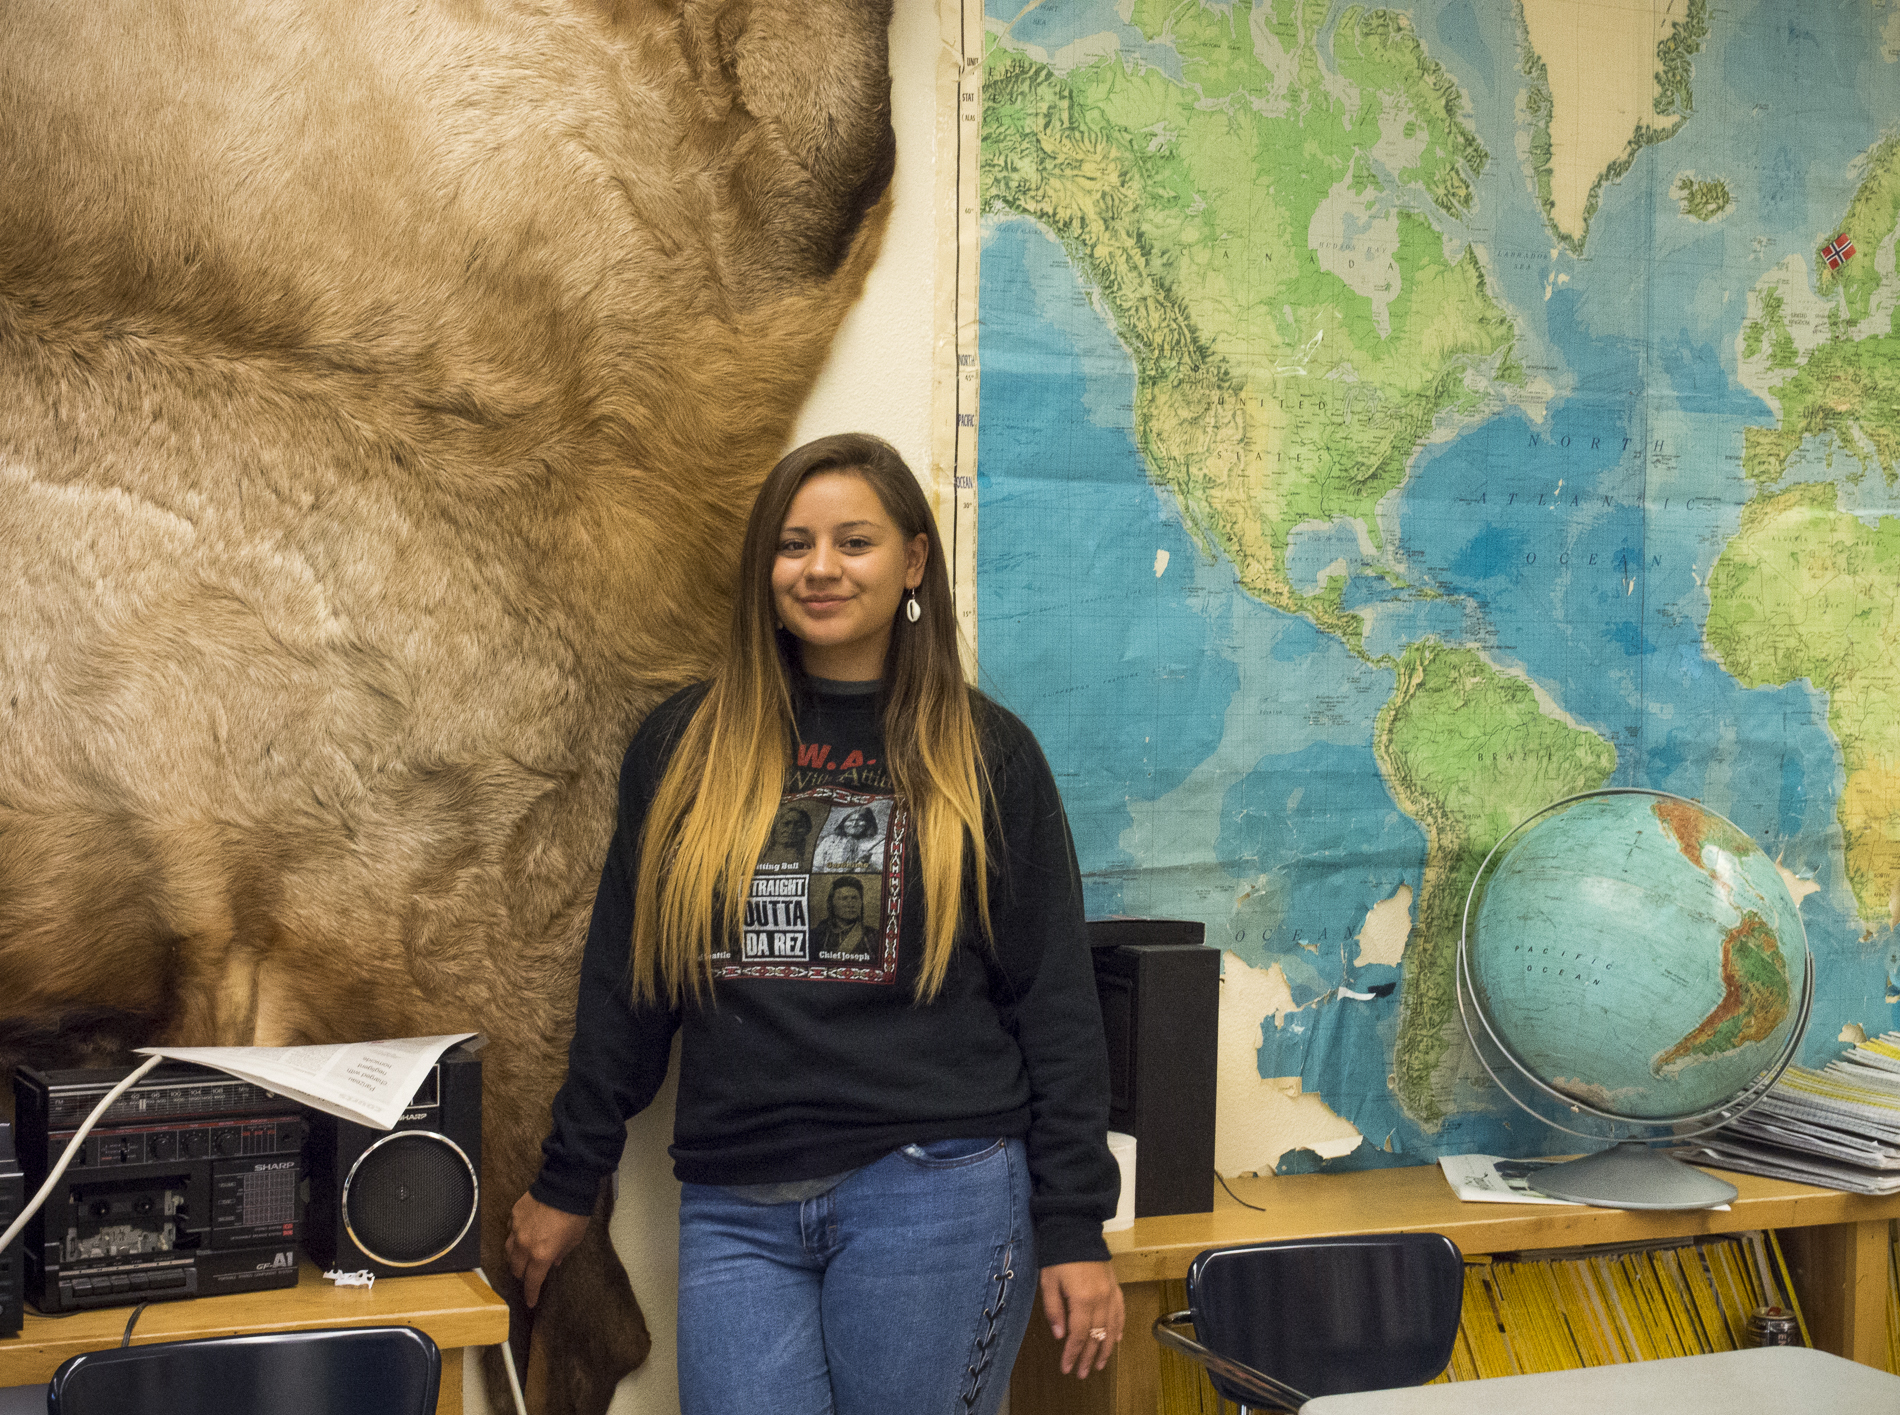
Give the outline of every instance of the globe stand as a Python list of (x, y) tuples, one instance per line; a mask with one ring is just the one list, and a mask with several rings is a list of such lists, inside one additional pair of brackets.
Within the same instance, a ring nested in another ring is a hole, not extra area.
[(1685, 1210), (1711, 1208), (1730, 1203), (1738, 1196), (1737, 1188), (1640, 1141), (1625, 1141), (1597, 1153), (1540, 1170), (1532, 1182), (1537, 1191), (1552, 1198), (1617, 1209)]

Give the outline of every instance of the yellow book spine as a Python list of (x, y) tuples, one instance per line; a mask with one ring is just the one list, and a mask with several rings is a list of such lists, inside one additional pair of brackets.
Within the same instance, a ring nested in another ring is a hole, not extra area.
[(1662, 1266), (1663, 1274), (1688, 1354), (1707, 1354), (1713, 1350), (1701, 1311), (1696, 1302), (1684, 1265), (1685, 1261), (1694, 1262), (1691, 1244), (1671, 1247)]
[(1585, 1367), (1606, 1364), (1600, 1349), (1600, 1334), (1596, 1328), (1593, 1316), (1575, 1283), (1572, 1261), (1557, 1259), (1545, 1264), (1548, 1280), (1555, 1294), (1555, 1301), (1576, 1351), (1579, 1364)]
[(1647, 1251), (1636, 1255), (1635, 1268), (1653, 1321), (1656, 1325), (1659, 1345), (1667, 1356), (1691, 1355), (1693, 1349), (1685, 1343), (1658, 1259), (1658, 1253)]
[(1475, 1365), (1481, 1378), (1518, 1374), (1504, 1328), (1491, 1277), (1492, 1264), (1488, 1262), (1467, 1265), (1463, 1326), (1469, 1336)]
[(1676, 1252), (1672, 1247), (1655, 1250), (1650, 1256), (1650, 1263), (1673, 1329), (1685, 1354), (1701, 1354), (1706, 1350), (1697, 1321), (1688, 1300), (1676, 1262)]
[(1535, 1290), (1533, 1264), (1515, 1263), (1508, 1265), (1509, 1291), (1518, 1320), (1529, 1337), (1536, 1371), (1557, 1370), (1557, 1355), (1552, 1346), (1548, 1324)]
[(1887, 1371), (1900, 1375), (1900, 1224), (1890, 1223), (1889, 1234), (1886, 1313), (1887, 1345)]
[(1564, 1369), (1577, 1369), (1593, 1363), (1587, 1358), (1588, 1333), (1579, 1331), (1580, 1314), (1573, 1314), (1565, 1292), (1559, 1281), (1557, 1260), (1546, 1260), (1537, 1264), (1537, 1279), (1546, 1309), (1550, 1314), (1553, 1333)]
[(1774, 1260), (1775, 1271), (1779, 1278), (1783, 1305), (1794, 1314), (1804, 1346), (1813, 1347), (1813, 1342), (1800, 1306), (1794, 1283), (1776, 1232), (1768, 1229), (1765, 1236)]
[(1595, 1335), (1600, 1364), (1620, 1364), (1632, 1359), (1623, 1342), (1604, 1296), (1599, 1287), (1595, 1271), (1586, 1258), (1567, 1262), (1564, 1266), (1580, 1309), (1587, 1313), (1590, 1327)]
[(1632, 1343), (1639, 1360), (1653, 1359), (1660, 1354), (1652, 1338), (1647, 1318), (1623, 1258), (1606, 1258), (1606, 1273), (1611, 1284), (1616, 1310), (1626, 1335)]
[(1544, 1264), (1546, 1280), (1553, 1295), (1552, 1299), (1577, 1354), (1578, 1363), (1585, 1367), (1602, 1364), (1597, 1357), (1597, 1337), (1571, 1281), (1570, 1262), (1553, 1258)]
[(1681, 1354), (1666, 1313), (1663, 1309), (1646, 1254), (1630, 1252), (1618, 1261), (1625, 1274), (1641, 1331), (1653, 1354), (1652, 1359), (1673, 1357)]
[(1629, 1258), (1632, 1275), (1651, 1326), (1652, 1336), (1662, 1356), (1666, 1358), (1684, 1354), (1675, 1324), (1662, 1290), (1652, 1252), (1633, 1252)]
[(1743, 1246), (1755, 1306), (1777, 1304), (1779, 1300), (1762, 1233), (1758, 1231), (1749, 1231), (1738, 1235)]
[(1738, 1349), (1747, 1347), (1750, 1341), (1747, 1329), (1748, 1318), (1756, 1304), (1748, 1283), (1745, 1262), (1741, 1255), (1740, 1246), (1735, 1240), (1727, 1238), (1704, 1245), (1704, 1252), (1717, 1279), (1717, 1289), (1733, 1345)]
[(1712, 1349), (1682, 1268), (1683, 1247), (1672, 1247), (1662, 1252), (1658, 1268), (1687, 1355), (1706, 1354)]
[(1549, 1262), (1542, 1260), (1520, 1264), (1520, 1282), (1527, 1301), (1534, 1312), (1544, 1346), (1546, 1369), (1553, 1370), (1574, 1369), (1580, 1364), (1559, 1304), (1554, 1300), (1549, 1281)]
[(1450, 1361), (1439, 1379), (1450, 1381), (1467, 1381), (1479, 1378), (1476, 1362), (1471, 1350), (1470, 1337), (1465, 1325), (1461, 1319), (1460, 1327), (1454, 1342)]
[(1514, 1275), (1520, 1301), (1525, 1309), (1538, 1343), (1541, 1370), (1550, 1371), (1570, 1368), (1574, 1363), (1567, 1361), (1564, 1348), (1567, 1343), (1561, 1333), (1560, 1320), (1548, 1301), (1542, 1281), (1544, 1264), (1538, 1260), (1516, 1264)]
[(1490, 1272), (1490, 1258), (1481, 1263), (1465, 1262), (1465, 1311), (1458, 1327), (1471, 1347), (1471, 1361), (1481, 1379), (1487, 1375), (1510, 1375), (1511, 1357), (1506, 1351), (1502, 1333), (1497, 1328), (1497, 1312), (1492, 1312), (1492, 1301), (1483, 1280)]
[(1627, 1332), (1632, 1338), (1640, 1360), (1655, 1359), (1660, 1353), (1655, 1344), (1648, 1320), (1624, 1256), (1618, 1256), (1608, 1259), (1608, 1274), (1614, 1286), (1615, 1298)]
[(1621, 1284), (1616, 1273), (1614, 1261), (1607, 1257), (1593, 1257), (1588, 1260), (1595, 1283), (1629, 1362), (1648, 1358), (1636, 1336), (1635, 1326), (1625, 1308)]
[(1523, 1373), (1536, 1373), (1548, 1369), (1541, 1342), (1532, 1317), (1522, 1297), (1515, 1263), (1507, 1260), (1494, 1261), (1490, 1276), (1501, 1328), (1511, 1351), (1516, 1369)]
[(1671, 1248), (1667, 1272), (1690, 1330), (1695, 1336), (1695, 1350), (1701, 1354), (1721, 1350), (1719, 1343), (1727, 1343), (1728, 1333), (1720, 1318), (1704, 1300), (1696, 1282), (1701, 1278), (1702, 1265), (1695, 1253), (1695, 1244), (1683, 1244), (1682, 1248)]
[(1679, 1256), (1680, 1269), (1697, 1311), (1708, 1351), (1717, 1352), (1736, 1349), (1699, 1244), (1682, 1249)]

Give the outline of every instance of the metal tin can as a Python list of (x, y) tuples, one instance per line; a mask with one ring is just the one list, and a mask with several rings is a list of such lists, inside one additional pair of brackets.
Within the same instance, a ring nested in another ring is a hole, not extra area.
[(1748, 1320), (1748, 1332), (1752, 1344), (1757, 1347), (1802, 1345), (1797, 1321), (1792, 1311), (1777, 1305), (1757, 1307)]

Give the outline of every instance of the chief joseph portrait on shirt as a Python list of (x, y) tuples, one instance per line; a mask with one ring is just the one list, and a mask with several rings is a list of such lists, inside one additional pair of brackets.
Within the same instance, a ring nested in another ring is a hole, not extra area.
[(833, 878), (821, 890), (815, 878), (813, 896), (822, 901), (823, 914), (815, 922), (812, 935), (814, 957), (819, 960), (834, 960), (840, 956), (869, 959), (873, 955), (879, 936), (877, 880), (873, 879), (870, 884), (854, 875), (841, 875)]

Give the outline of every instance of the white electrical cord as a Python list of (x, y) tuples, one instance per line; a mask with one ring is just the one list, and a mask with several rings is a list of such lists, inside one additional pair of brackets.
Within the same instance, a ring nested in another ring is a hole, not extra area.
[[(512, 1353), (510, 1342), (505, 1339), (499, 1344), (517, 1415), (527, 1415), (525, 1400)], [(479, 1266), (474, 1271), (493, 1292), (493, 1284), (487, 1279), (484, 1271)]]
[(120, 1095), (164, 1060), (162, 1056), (152, 1056), (107, 1092), (76, 1131), (57, 1164), (52, 1169), (39, 1190), (14, 1221), (0, 1237), (0, 1252), (4, 1251), (41, 1207), (75, 1157), (79, 1154), (84, 1140), (106, 1111)]

